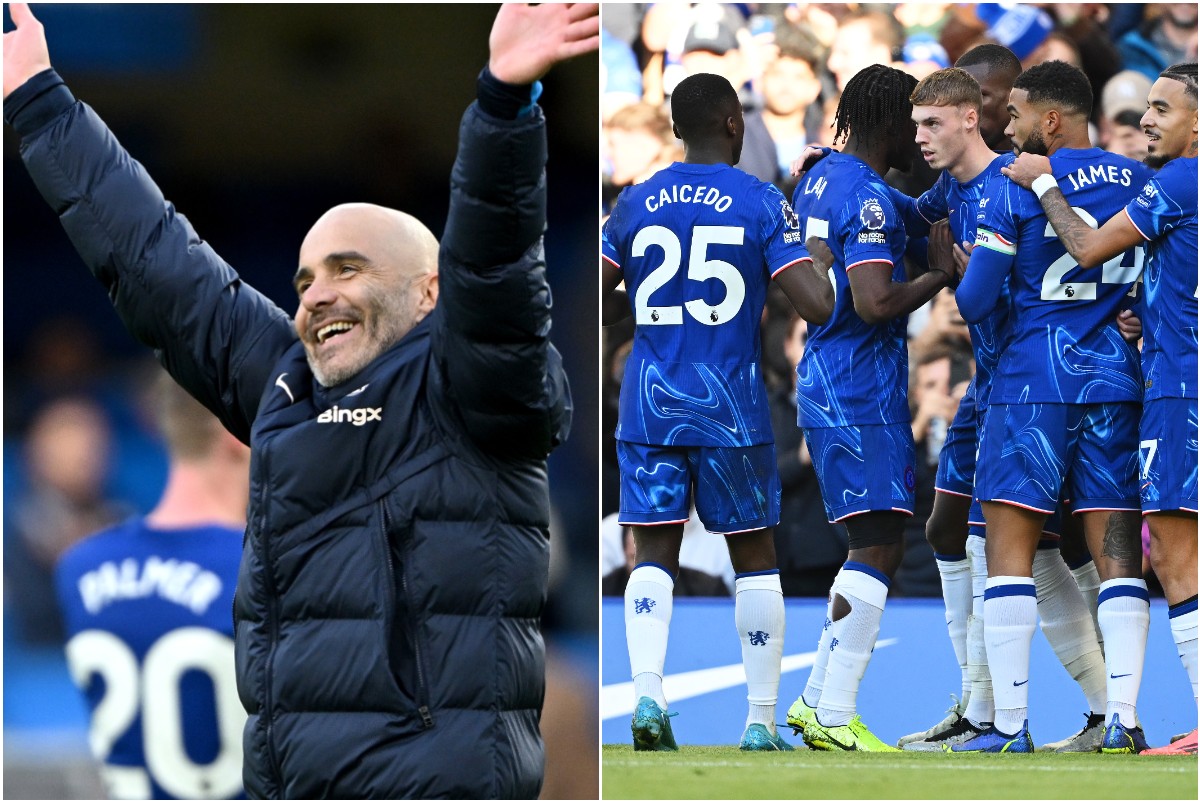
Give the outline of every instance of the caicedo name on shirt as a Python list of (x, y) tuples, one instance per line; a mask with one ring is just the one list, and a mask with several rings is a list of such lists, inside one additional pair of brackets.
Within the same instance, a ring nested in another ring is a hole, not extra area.
[(732, 198), (727, 195), (723, 195), (718, 188), (701, 185), (682, 184), (663, 187), (657, 195), (649, 195), (645, 200), (645, 207), (651, 214), (666, 204), (683, 203), (703, 204), (711, 207), (718, 212), (725, 212), (732, 204)]

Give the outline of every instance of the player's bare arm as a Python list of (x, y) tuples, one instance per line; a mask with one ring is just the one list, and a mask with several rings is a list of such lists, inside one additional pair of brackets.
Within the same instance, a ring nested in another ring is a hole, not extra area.
[(9, 10), (15, 29), (3, 35), (3, 95), (5, 99), (15, 90), (35, 75), (51, 67), (43, 25), (33, 16), (28, 4), (10, 3)]
[(811, 259), (803, 260), (778, 274), (775, 279), (798, 313), (808, 322), (814, 324), (824, 324), (832, 314), (835, 298), (828, 271), (833, 262), (833, 255), (824, 241), (811, 236), (806, 243)]
[[(1121, 254), (1129, 248), (1143, 243), (1145, 239), (1124, 213), (1115, 215), (1097, 230), (1088, 225), (1071, 207), (1058, 187), (1052, 186), (1040, 193), (1040, 202), (1059, 239), (1081, 267), (1092, 267)], [(1045, 156), (1023, 153), (1009, 166), (1000, 171), (1022, 187), (1037, 191), (1033, 184), (1041, 176), (1047, 176), (1053, 181), (1049, 159)]]
[(618, 289), (623, 279), (620, 270), (602, 256), (600, 260), (601, 277), (602, 319), (601, 323), (605, 326), (612, 325), (631, 316), (631, 308), (628, 295), (624, 290)]
[(893, 267), (890, 263), (879, 261), (870, 261), (852, 267), (846, 272), (853, 293), (855, 312), (868, 324), (879, 324), (914, 311), (951, 282), (951, 277), (941, 269), (931, 264), (929, 270), (912, 281), (894, 282), (891, 277)]

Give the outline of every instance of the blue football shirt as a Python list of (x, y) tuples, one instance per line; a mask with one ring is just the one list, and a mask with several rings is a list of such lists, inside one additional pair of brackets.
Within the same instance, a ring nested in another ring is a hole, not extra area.
[[(1013, 154), (1002, 154), (993, 159), (985, 169), (969, 181), (961, 183), (946, 171), (942, 172), (933, 187), (914, 200), (893, 188), (892, 197), (905, 222), (906, 231), (910, 237), (925, 235), (933, 223), (946, 218), (957, 244), (975, 242), (979, 208), (991, 182), (1006, 179), (999, 170), (1015, 161)], [(1008, 324), (1011, 311), (1008, 287), (1006, 283), (992, 312), (980, 321), (967, 324), (977, 367), (974, 382), (974, 397), (978, 410), (986, 408), (991, 389), (992, 378), (1008, 334)]]
[(625, 441), (660, 445), (745, 446), (773, 442), (769, 408), (761, 372), (760, 321), (770, 278), (804, 258), (798, 222), (785, 197), (774, 187), (728, 165), (674, 163), (641, 184), (624, 189), (602, 231), (602, 257), (621, 270), (636, 322), (632, 351), (625, 365), (616, 438)]
[(892, 281), (905, 281), (904, 255), (906, 237), (902, 222), (891, 200), (887, 185), (863, 160), (834, 151), (807, 173), (794, 192), (793, 202), (804, 229), (804, 238), (815, 236), (825, 240), (834, 256), (831, 277), (835, 291), (835, 305), (831, 318), (823, 325), (810, 325), (806, 349), (797, 370), (798, 423), (804, 428), (901, 423), (910, 421), (907, 394), (908, 380), (907, 315), (876, 325), (865, 323), (855, 311), (847, 272), (867, 262), (876, 261), (892, 264)]
[(1147, 181), (1140, 194), (1126, 206), (1125, 210), (1134, 226), (1149, 241), (1143, 278), (1144, 296), (1142, 308), (1143, 336), (1142, 365), (1146, 400), (1168, 397), (1197, 398), (1197, 280), (1197, 157), (1175, 159), (1167, 163), (1157, 175)]
[[(1131, 305), (1143, 264), (1143, 248), (1135, 247), (1098, 267), (1081, 268), (1066, 251), (1047, 219), (1035, 194), (1006, 179), (991, 182), (978, 214), (977, 246), (1008, 257), (997, 264), (1007, 270), (1013, 313), (1010, 338), (1004, 346), (993, 382), (990, 403), (1090, 403), (1142, 400), (1141, 375), (1138, 351), (1122, 339), (1116, 325), (1117, 312)], [(1095, 148), (1057, 150), (1050, 158), (1053, 173), (1068, 202), (1094, 227), (1123, 209), (1151, 175), (1150, 169), (1136, 161)], [(970, 271), (986, 267), (973, 261), (959, 290), (960, 301), (978, 285)]]
[(90, 742), (97, 756), (110, 797), (143, 799), (242, 798), (242, 730), (247, 717), (236, 691), (232, 607), (244, 532), (217, 526), (166, 531), (150, 529), (142, 519), (133, 519), (83, 539), (64, 553), (56, 568), (56, 586), (67, 629), (67, 658), (72, 677), (82, 690), (91, 711)]

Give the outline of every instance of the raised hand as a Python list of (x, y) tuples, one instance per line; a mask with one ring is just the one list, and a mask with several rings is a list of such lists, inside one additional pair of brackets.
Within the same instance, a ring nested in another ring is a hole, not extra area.
[(489, 69), (496, 78), (510, 84), (530, 84), (544, 76), (555, 64), (583, 54), (596, 51), (599, 46), (599, 5), (582, 3), (568, 4), (549, 3), (536, 5), (513, 3), (503, 5), (497, 14), (489, 39), (490, 58)]
[(3, 97), (7, 98), (12, 92), (36, 74), (51, 67), (43, 26), (33, 15), (27, 3), (9, 3), (9, 10), (15, 29), (3, 34)]

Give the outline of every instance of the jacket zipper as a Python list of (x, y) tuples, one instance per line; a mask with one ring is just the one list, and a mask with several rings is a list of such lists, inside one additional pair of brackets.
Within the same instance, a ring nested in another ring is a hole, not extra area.
[(265, 731), (267, 756), (276, 784), (282, 784), (282, 774), (273, 740), (273, 664), (279, 636), (278, 598), (273, 578), (273, 567), (270, 560), (270, 548), (268, 531), (265, 525), (269, 495), (268, 451), (265, 444), (261, 449), (262, 461), (262, 491), (260, 495), (259, 539), (263, 566), (263, 572), (268, 594), (268, 625), (270, 641), (266, 661), (266, 670), (264, 682), (264, 713), (266, 717), (266, 726)]
[[(420, 627), (413, 612), (412, 601), (409, 594), (406, 568), (402, 566), (400, 574), (401, 588), (406, 610), (409, 614), (413, 627), (413, 643), (418, 685), (416, 692), (416, 701), (423, 728), (429, 729), (434, 723), (427, 701), (426, 686), (420, 635)], [(388, 574), (393, 579), (396, 575), (394, 563), (391, 552), (389, 535), (391, 518), (385, 498), (381, 500), (383, 538)], [(406, 558), (406, 543), (400, 543), (401, 558)], [(395, 601), (393, 598), (388, 612), (390, 617), (395, 608)]]

